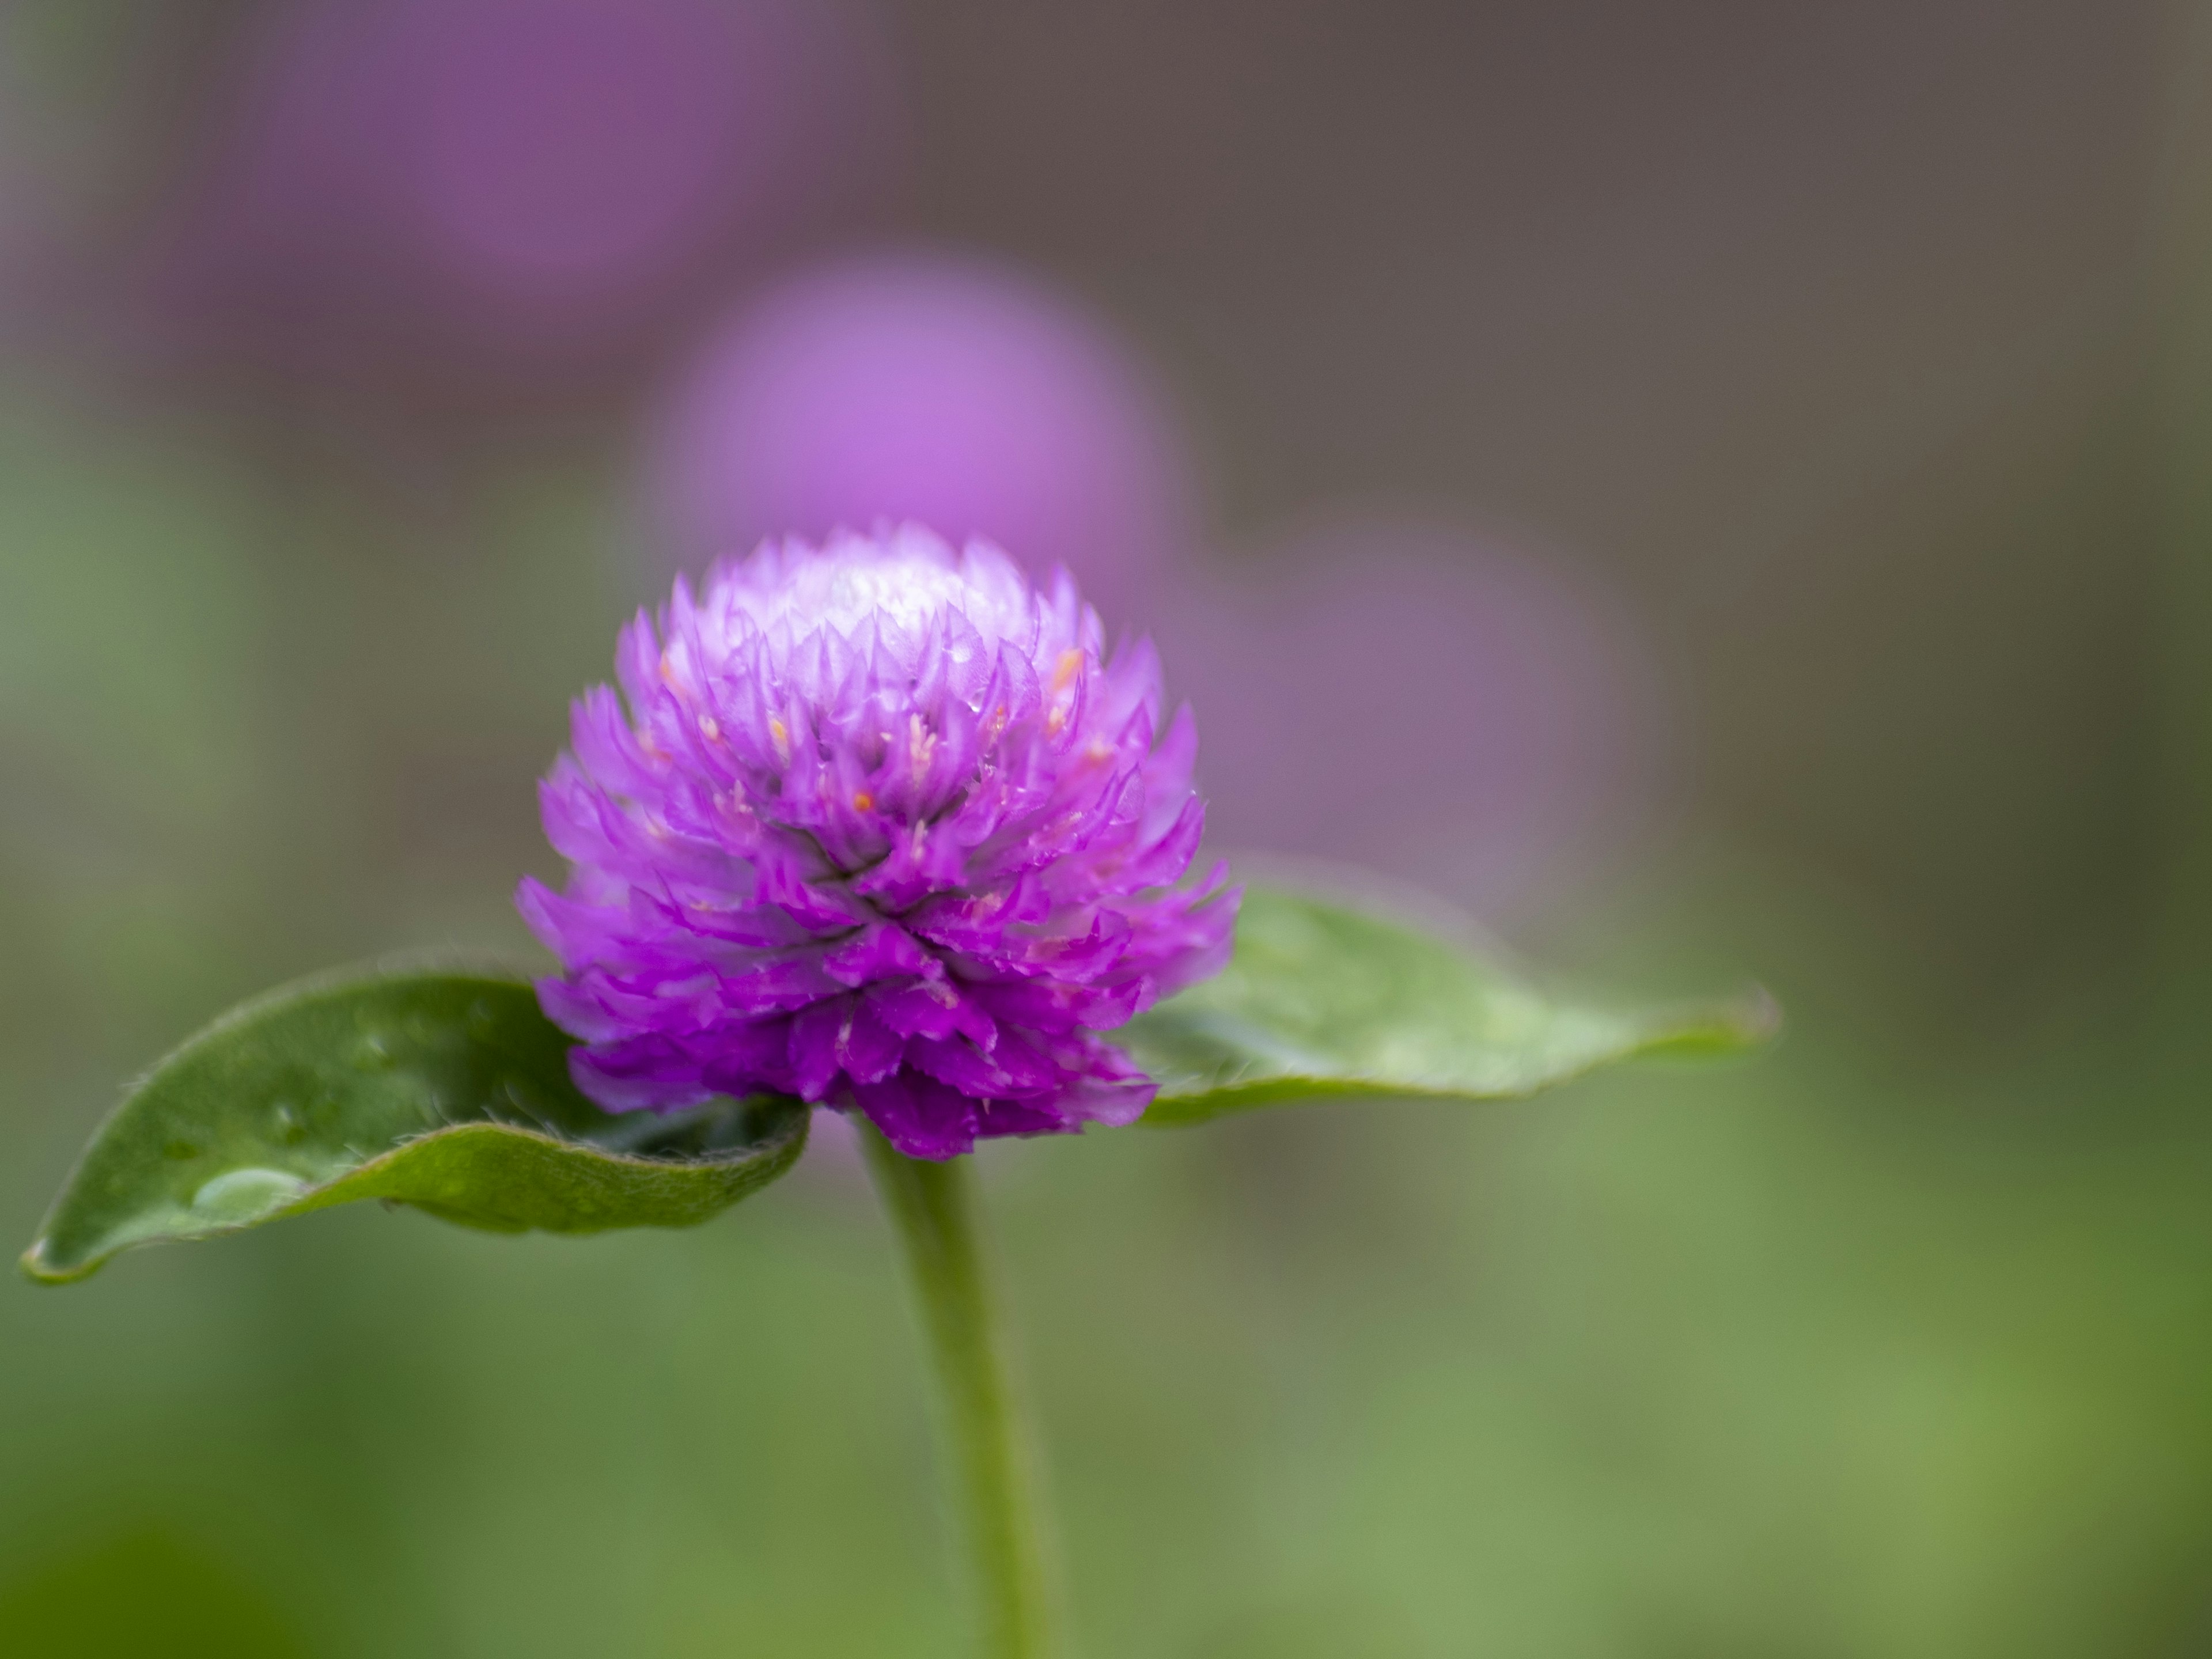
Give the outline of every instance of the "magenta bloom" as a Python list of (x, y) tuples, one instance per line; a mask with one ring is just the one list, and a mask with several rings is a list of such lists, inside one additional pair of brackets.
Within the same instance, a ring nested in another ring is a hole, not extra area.
[(910, 526), (874, 539), (841, 536), (819, 550), (793, 540), (715, 567), (699, 600), (681, 580), (658, 626), (642, 613), (623, 634), (617, 665), (629, 707), (602, 685), (574, 706), (572, 744), (541, 788), (548, 836), (574, 867), (565, 897), (526, 879), (518, 905), (567, 971), (538, 987), (547, 1015), (583, 1041), (570, 1061), (578, 1085), (608, 1109), (672, 1109), (760, 1090), (863, 1111), (903, 1153), (941, 1159), (970, 1150), (977, 1138), (1132, 1122), (1151, 1100), (1152, 1085), (1102, 1033), (1226, 961), (1237, 899), (1218, 867), (1201, 887), (1179, 889), (1203, 830), (1203, 805), (1189, 786), (1196, 728), (1186, 707), (1158, 740), (1159, 663), (1146, 640), (1103, 655), (1099, 621), (1063, 572), (1046, 596), (997, 550), (977, 543), (957, 554), (928, 532)]
[(1143, 611), (1141, 592), (1190, 539), (1189, 487), (1173, 411), (1139, 359), (1103, 319), (1017, 270), (989, 261), (908, 251), (834, 263), (804, 272), (745, 304), (709, 337), (659, 415), (648, 487), (679, 545), (706, 554), (790, 532), (817, 537), (839, 526), (916, 519), (958, 542), (979, 536), (1012, 551), (1037, 572), (1065, 564), (1112, 624)]
[(297, 0), (256, 9), (203, 155), (184, 171), (151, 250), (157, 307), (192, 336), (237, 344), (300, 370), (437, 381), (501, 369), (533, 381), (549, 372), (604, 372), (733, 278), (863, 209), (878, 194), (899, 120), (885, 44), (859, 9), (819, 0)]

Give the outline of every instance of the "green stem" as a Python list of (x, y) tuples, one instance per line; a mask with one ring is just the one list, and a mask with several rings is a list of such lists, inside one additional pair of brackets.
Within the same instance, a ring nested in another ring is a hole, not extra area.
[(1037, 1491), (1038, 1463), (1013, 1382), (1007, 1340), (995, 1308), (994, 1276), (975, 1206), (969, 1158), (935, 1163), (900, 1155), (872, 1127), (860, 1125), (876, 1186), (897, 1232), (936, 1373), (939, 1427), (957, 1489), (955, 1509), (970, 1562), (983, 1653), (989, 1659), (1048, 1659), (1060, 1651), (1046, 1528)]

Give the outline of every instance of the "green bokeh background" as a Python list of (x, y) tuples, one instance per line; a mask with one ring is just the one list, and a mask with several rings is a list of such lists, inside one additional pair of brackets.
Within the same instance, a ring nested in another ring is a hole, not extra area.
[[(1084, 1650), (1119, 1659), (1813, 1659), (2183, 1656), (2212, 1650), (2212, 1054), (2203, 1006), (2212, 879), (2212, 294), (2202, 20), (2152, 6), (1879, 7), (1856, 55), (1797, 54), (1726, 9), (1689, 15), (1647, 71), (1601, 27), (1574, 40), (1413, 8), (1298, 7), (1270, 27), (1127, 18), (1097, 72), (1144, 91), (1164, 52), (1235, 58), (1263, 131), (1313, 86), (1340, 89), (1312, 118), (1366, 162), (1299, 186), (1327, 249), (1229, 322), (1278, 248), (1266, 190), (1206, 237), (1175, 216), (1073, 226), (963, 123), (969, 93), (1037, 69), (1041, 36), (902, 14), (926, 138), (909, 231), (1001, 246), (1081, 284), (1147, 343), (1196, 416), (1224, 542), (1295, 514), (1314, 489), (1414, 493), (1554, 528), (1628, 594), (1672, 673), (1687, 757), (1680, 823), (1623, 878), (1523, 929), (1530, 951), (1612, 988), (1673, 993), (1763, 978), (1792, 1015), (1787, 1042), (1754, 1066), (1637, 1071), (1509, 1109), (1344, 1108), (994, 1149), (984, 1162), (1065, 1520)], [(952, 1655), (961, 1650), (933, 1502), (920, 1367), (866, 1183), (835, 1151), (704, 1230), (575, 1241), (488, 1237), (365, 1206), (219, 1244), (135, 1255), (73, 1292), (0, 1284), (0, 1654), (58, 1656)], [(532, 799), (574, 690), (605, 672), (615, 625), (659, 583), (630, 508), (631, 395), (495, 423), (120, 368), (99, 327), (71, 314), (11, 326), (0, 355), (0, 1237), (22, 1241), (118, 1083), (223, 1006), (279, 978), (403, 945), (529, 948), (506, 898), (519, 872), (554, 875)], [(1532, 76), (1591, 135), (1469, 185), (1456, 210), (1604, 297), (1594, 333), (1523, 339), (1504, 301), (1471, 319), (1447, 283), (1376, 308), (1357, 275), (1432, 255), (1415, 209), (1376, 225), (1361, 167), (1449, 168), (1453, 144), (1372, 128), (1399, 83), (1331, 79), (1345, 58), (1461, 65), (1438, 110)], [(83, 162), (91, 248), (161, 132), (133, 90), (167, 33), (120, 7), (45, 4), (9, 17), (5, 63), (42, 158)], [(1662, 236), (1585, 175), (1670, 141), (1713, 176), (1790, 137), (1800, 92), (1861, 148), (1836, 180), (1755, 179)], [(1497, 340), (1495, 384), (1423, 383), (1411, 339)], [(1079, 183), (1115, 147), (1019, 102), (1048, 162)], [(1695, 297), (1603, 252), (1632, 233), (1703, 259)], [(1991, 125), (2042, 143), (2014, 172), (1973, 146)], [(1707, 79), (1782, 90), (1709, 113)], [(1881, 257), (1808, 277), (1840, 235)]]

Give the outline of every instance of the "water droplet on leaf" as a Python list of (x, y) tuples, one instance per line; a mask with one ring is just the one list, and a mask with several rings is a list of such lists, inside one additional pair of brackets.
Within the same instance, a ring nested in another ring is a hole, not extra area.
[(299, 1195), (308, 1185), (303, 1179), (287, 1172), (266, 1168), (249, 1167), (228, 1171), (206, 1182), (196, 1192), (191, 1201), (192, 1208), (204, 1217), (220, 1220), (243, 1220), (254, 1218)]

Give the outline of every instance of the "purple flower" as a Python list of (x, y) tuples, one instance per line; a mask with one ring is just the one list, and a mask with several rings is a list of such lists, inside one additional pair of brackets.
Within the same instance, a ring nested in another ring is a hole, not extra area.
[(1194, 857), (1205, 812), (1189, 782), (1196, 729), (1186, 707), (1159, 736), (1159, 663), (1147, 640), (1103, 654), (1099, 622), (1064, 572), (1045, 595), (1001, 552), (977, 543), (961, 552), (911, 525), (872, 539), (841, 535), (819, 550), (793, 540), (715, 567), (699, 600), (680, 579), (658, 626), (642, 613), (623, 634), (617, 665), (629, 707), (602, 685), (574, 705), (572, 744), (541, 787), (548, 837), (574, 867), (565, 896), (526, 879), (519, 908), (567, 970), (538, 987), (548, 1016), (582, 1040), (570, 1062), (578, 1085), (608, 1109), (672, 1109), (763, 1089), (864, 1112), (902, 1152), (940, 1159), (970, 1150), (977, 1138), (1132, 1122), (1151, 1100), (1152, 1085), (1102, 1033), (1226, 961), (1238, 896), (1218, 867), (1199, 888), (1172, 888)]
[(733, 277), (843, 224), (881, 195), (900, 123), (887, 45), (860, 9), (821, 0), (296, 0), (258, 11), (238, 40), (231, 84), (153, 231), (149, 274), (158, 313), (186, 339), (242, 349), (295, 371), (440, 385), (499, 373), (538, 386), (550, 374), (606, 373)]
[(1145, 611), (1141, 593), (1191, 541), (1190, 487), (1173, 407), (1136, 352), (1078, 302), (1009, 265), (939, 252), (907, 251), (817, 265), (748, 301), (709, 335), (658, 416), (647, 483), (677, 545), (706, 555), (780, 534), (821, 535), (838, 526), (916, 519), (958, 542), (979, 536), (1015, 553), (1037, 572), (1064, 563), (1113, 625)]
[[(1209, 827), (1229, 845), (1353, 864), (1406, 879), (1469, 907), (1492, 926), (1526, 925), (1572, 895), (1596, 889), (1660, 820), (1665, 799), (1667, 689), (1607, 592), (1559, 557), (1537, 557), (1443, 518), (1350, 509), (1314, 520), (1272, 543), (1263, 557), (1189, 573), (1155, 599), (1158, 642), (1174, 668), (1173, 690), (1207, 710)], [(1359, 789), (1311, 788), (1307, 756), (1358, 755)]]

